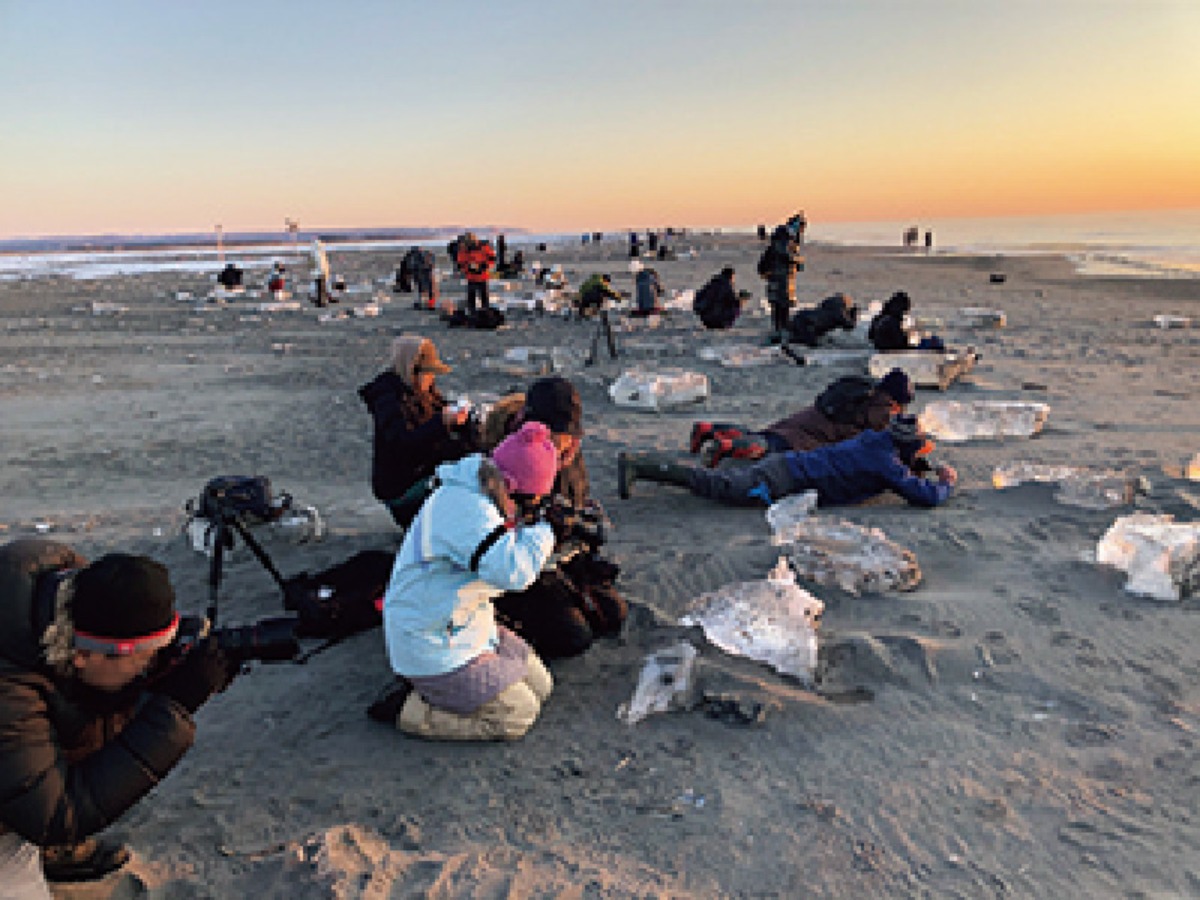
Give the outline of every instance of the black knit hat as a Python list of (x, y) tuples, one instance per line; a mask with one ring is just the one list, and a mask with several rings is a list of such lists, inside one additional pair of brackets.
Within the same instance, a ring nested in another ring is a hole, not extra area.
[(142, 649), (158, 649), (173, 639), (179, 621), (174, 606), (175, 595), (165, 566), (149, 558), (114, 552), (101, 558), (76, 573), (73, 584), (72, 616), (76, 648), (123, 655)]
[(895, 447), (901, 458), (909, 466), (917, 455), (923, 452), (928, 452), (933, 449), (933, 445), (928, 436), (920, 427), (916, 416), (903, 414), (894, 416), (889, 423), (888, 432), (891, 436)]
[(582, 406), (577, 390), (569, 381), (561, 377), (554, 376), (537, 380), (530, 387), (525, 397), (524, 420), (544, 423), (553, 433), (565, 433), (577, 438), (583, 436), (582, 417)]
[(876, 387), (901, 406), (906, 406), (912, 402), (915, 397), (911, 380), (904, 370), (897, 368), (893, 368), (877, 383)]

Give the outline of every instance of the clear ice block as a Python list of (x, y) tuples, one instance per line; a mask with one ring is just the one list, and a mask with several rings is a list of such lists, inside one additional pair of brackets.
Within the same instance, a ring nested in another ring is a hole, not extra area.
[(707, 376), (693, 371), (669, 367), (655, 370), (645, 369), (633, 369), (625, 371), (609, 388), (610, 397), (619, 406), (655, 411), (697, 403), (706, 399), (709, 394), (709, 384)]
[(795, 677), (808, 686), (812, 685), (818, 659), (818, 631), (825, 604), (797, 584), (785, 557), (781, 558), (766, 579), (733, 584), (694, 599), (679, 624), (700, 626), (713, 644), (726, 652), (766, 663), (779, 672)]
[(781, 538), (773, 542), (784, 547), (797, 574), (801, 577), (819, 584), (832, 585), (853, 594), (912, 590), (920, 583), (922, 574), (915, 554), (890, 540), (880, 529), (861, 526), (844, 520), (821, 517), (802, 518), (790, 517), (786, 530), (777, 531)]
[(1113, 566), (1129, 575), (1125, 588), (1128, 592), (1163, 600), (1179, 600), (1195, 594), (1200, 588), (1200, 523), (1177, 523), (1172, 515), (1135, 514), (1118, 518), (1097, 543), (1096, 562)]
[(1133, 499), (1136, 487), (1135, 479), (1121, 470), (1043, 464), (1024, 461), (1017, 461), (996, 467), (993, 472), (992, 483), (998, 489), (1013, 487), (1027, 482), (1056, 483), (1060, 486), (1054, 498), (1063, 504), (1092, 509), (1101, 509), (1130, 504)]
[(635, 724), (649, 715), (687, 706), (689, 695), (692, 689), (692, 670), (697, 651), (689, 642), (682, 641), (672, 646), (647, 655), (631, 700), (617, 708), (617, 717), (628, 724)]
[(1029, 437), (1040, 432), (1050, 412), (1050, 406), (1044, 403), (1017, 401), (937, 401), (927, 405), (919, 416), (921, 427), (942, 441), (957, 442), (975, 439), (997, 439), (1011, 437)]

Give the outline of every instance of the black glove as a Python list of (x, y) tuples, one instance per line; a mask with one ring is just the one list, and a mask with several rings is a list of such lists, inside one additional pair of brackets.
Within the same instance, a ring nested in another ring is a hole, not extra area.
[(186, 652), (179, 661), (151, 686), (151, 690), (173, 699), (192, 713), (196, 712), (202, 704), (214, 694), (224, 690), (238, 673), (240, 665), (219, 648), (213, 638), (207, 638)]

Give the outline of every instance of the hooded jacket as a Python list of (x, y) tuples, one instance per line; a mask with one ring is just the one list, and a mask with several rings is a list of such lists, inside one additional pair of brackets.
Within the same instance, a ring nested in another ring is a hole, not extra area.
[(891, 398), (884, 392), (877, 390), (871, 394), (860, 422), (850, 424), (834, 422), (812, 406), (800, 410), (792, 415), (770, 425), (763, 431), (781, 436), (793, 450), (806, 451), (822, 446), (842, 442), (856, 436), (867, 429), (880, 431), (886, 428), (891, 418)]
[(68, 609), (69, 582), (57, 592), (42, 579), (57, 571), (82, 567), (87, 562), (69, 547), (55, 542), (25, 539), (0, 547), (0, 830), (11, 830), (37, 846), (71, 844), (109, 825), (164, 778), (194, 742), (194, 723), (185, 709), (162, 694), (128, 694), (129, 703), (100, 712), (88, 700), (88, 689), (75, 680), (70, 662), (71, 630)]
[(496, 260), (496, 255), (489, 243), (479, 241), (472, 244), (460, 243), (457, 253), (456, 263), (469, 282), (478, 283), (487, 282), (490, 278), (490, 271)]
[(442, 415), (446, 402), (435, 386), (431, 391), (427, 406), (405, 380), (393, 370), (387, 370), (359, 389), (359, 394), (374, 420), (372, 472), (372, 489), (376, 498), (382, 501), (397, 499), (419, 481), (433, 474), (435, 467), (442, 462), (459, 459), (478, 448), (469, 429), (452, 431), (446, 425)]
[(911, 350), (910, 337), (904, 326), (904, 317), (911, 305), (909, 298), (902, 296), (893, 296), (886, 301), (880, 313), (874, 317), (869, 327), (868, 336), (875, 348), (882, 352)]
[(448, 673), (498, 647), (498, 632), (491, 599), (506, 591), (520, 591), (534, 582), (552, 552), (555, 540), (550, 525), (544, 522), (524, 527), (512, 527), (497, 504), (503, 501), (502, 477), (491, 461), (477, 453), (436, 469), (440, 485), (427, 499), (406, 534), (395, 563), (384, 601), (385, 638), (392, 670), (407, 677), (426, 677)]
[(850, 505), (862, 502), (889, 489), (916, 506), (935, 507), (946, 501), (952, 492), (951, 485), (918, 477), (902, 462), (890, 432), (869, 430), (843, 442), (803, 452), (792, 451), (785, 454), (791, 475), (801, 484), (818, 490), (820, 505)]

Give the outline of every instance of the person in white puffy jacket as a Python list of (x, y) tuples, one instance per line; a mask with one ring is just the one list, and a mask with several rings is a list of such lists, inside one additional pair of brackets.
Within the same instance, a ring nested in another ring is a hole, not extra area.
[(497, 623), (491, 599), (506, 591), (525, 589), (535, 580), (554, 549), (555, 536), (550, 523), (519, 524), (515, 497), (532, 502), (550, 492), (557, 472), (557, 454), (546, 426), (532, 421), (497, 445), (490, 458), (477, 453), (437, 468), (438, 487), (425, 502), (405, 536), (384, 599), (384, 626), (388, 657), (398, 682), (369, 712), (374, 719), (392, 722), (402, 731), (421, 737), (452, 740), (513, 740), (522, 737), (533, 724), (552, 688), (552, 678), (540, 659), (520, 637)]

